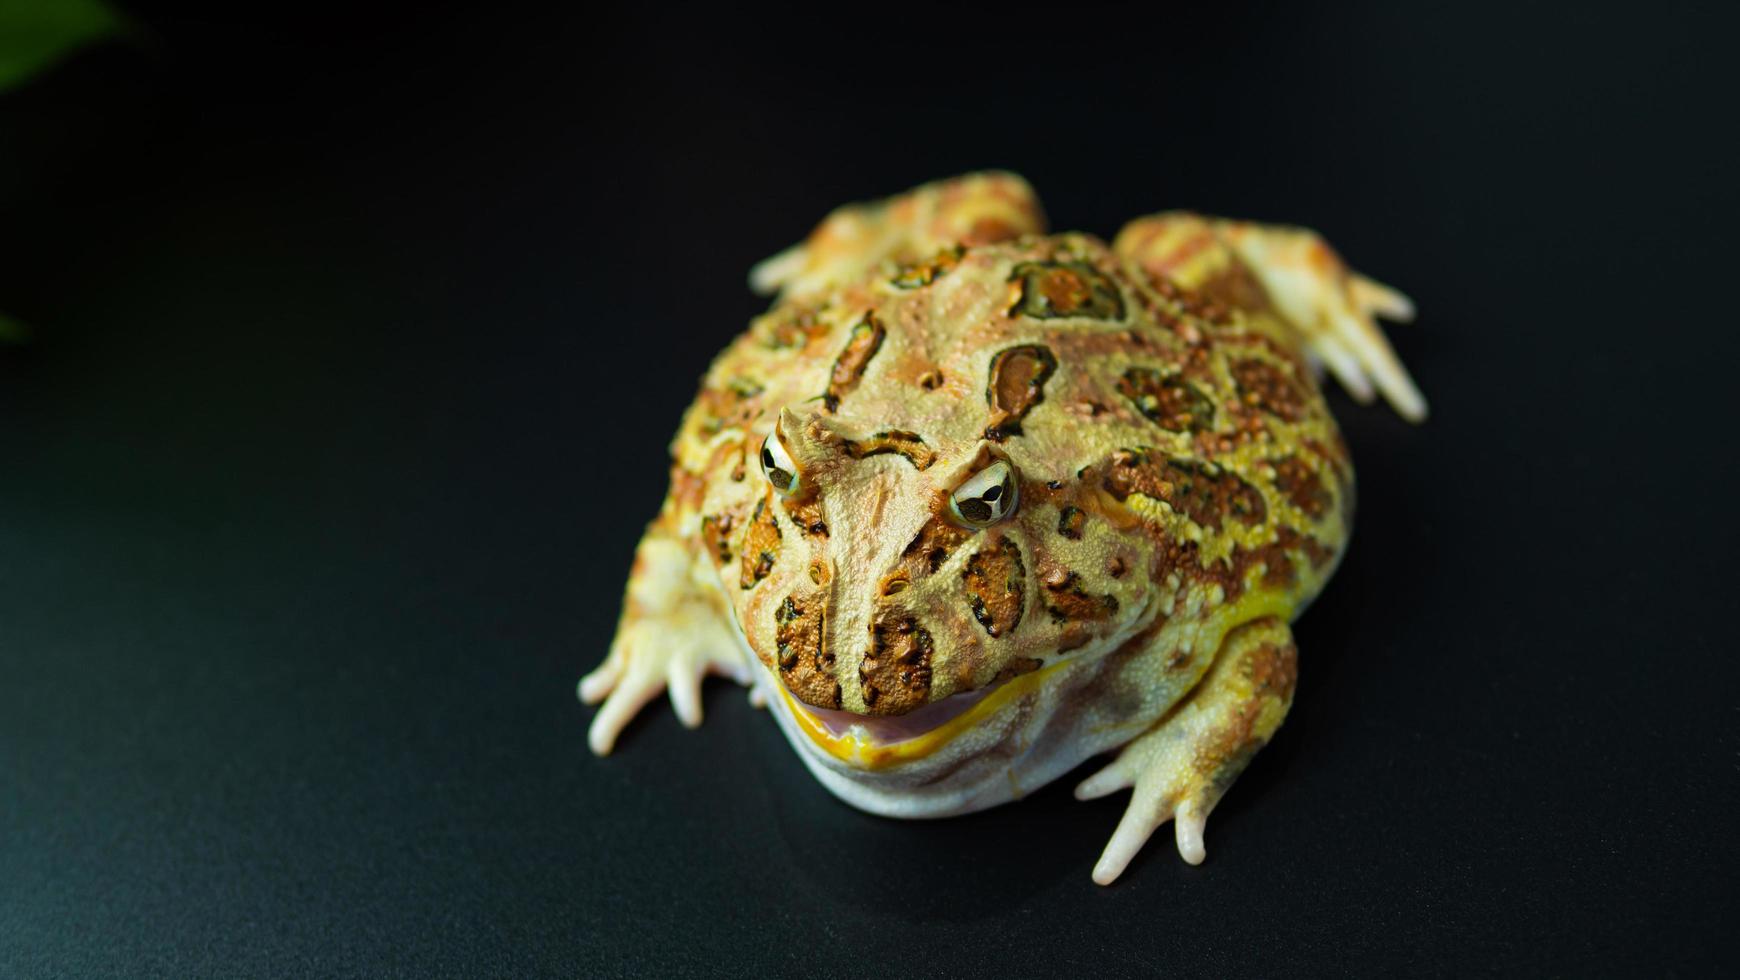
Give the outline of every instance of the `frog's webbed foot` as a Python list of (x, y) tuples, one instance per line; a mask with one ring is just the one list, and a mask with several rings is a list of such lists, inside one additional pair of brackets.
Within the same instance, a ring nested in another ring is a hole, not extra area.
[(1158, 827), (1173, 819), (1180, 856), (1193, 865), (1205, 860), (1204, 832), (1208, 815), (1245, 766), (1279, 726), (1290, 704), (1296, 675), (1296, 652), (1287, 626), (1273, 618), (1251, 622), (1229, 634), (1208, 673), (1188, 699), (1146, 733), (1125, 746), (1117, 759), (1076, 787), (1077, 799), (1091, 800), (1125, 788), (1134, 788), (1127, 810), (1093, 870), (1093, 879), (1102, 886), (1115, 880)]
[(721, 674), (748, 685), (752, 678), (721, 602), (695, 577), (698, 569), (689, 545), (651, 530), (637, 550), (622, 619), (605, 661), (579, 682), (579, 699), (588, 704), (604, 703), (589, 728), (589, 746), (597, 755), (608, 755), (622, 730), (645, 705), (666, 689), (678, 717), (684, 726), (695, 729), (702, 721), (700, 686), (707, 674)]

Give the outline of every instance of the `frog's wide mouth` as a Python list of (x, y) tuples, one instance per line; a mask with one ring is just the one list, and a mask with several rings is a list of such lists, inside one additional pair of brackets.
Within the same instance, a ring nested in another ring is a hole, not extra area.
[(900, 715), (884, 716), (862, 715), (842, 710), (823, 708), (797, 702), (797, 707), (807, 712), (834, 737), (844, 736), (854, 728), (860, 729), (869, 742), (880, 745), (893, 744), (926, 734), (954, 719), (997, 689), (1001, 684), (959, 693)]
[(858, 769), (877, 770), (929, 757), (962, 733), (972, 729), (1024, 694), (1036, 690), (1047, 676), (1070, 662), (1065, 660), (990, 686), (957, 694), (898, 716), (871, 716), (809, 706), (791, 695), (776, 676), (769, 678), (797, 727), (817, 748), (836, 759)]

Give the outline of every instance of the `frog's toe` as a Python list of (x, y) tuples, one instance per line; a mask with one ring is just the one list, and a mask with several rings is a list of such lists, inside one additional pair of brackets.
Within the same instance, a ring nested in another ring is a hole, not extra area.
[(613, 654), (580, 681), (578, 695), (583, 704), (592, 705), (603, 700), (615, 687), (621, 676), (624, 665), (623, 659)]
[(1093, 870), (1092, 877), (1097, 884), (1108, 885), (1117, 879), (1155, 831), (1171, 817), (1171, 806), (1153, 785), (1144, 786), (1139, 783), (1123, 816)]
[(1207, 819), (1215, 798), (1210, 787), (1181, 786), (1175, 774), (1164, 769), (1133, 773), (1130, 758), (1126, 756), (1109, 765), (1079, 785), (1076, 790), (1077, 799), (1090, 800), (1133, 786), (1134, 791), (1124, 814), (1093, 870), (1092, 877), (1097, 884), (1107, 885), (1116, 880), (1157, 829), (1170, 820), (1175, 822), (1177, 847), (1182, 858), (1193, 866), (1202, 863), (1206, 856), (1204, 833)]
[(1208, 816), (1214, 804), (1203, 802), (1200, 798), (1192, 797), (1183, 801), (1174, 812), (1175, 838), (1177, 847), (1182, 858), (1191, 865), (1200, 865), (1206, 858), (1204, 835)]
[(679, 720), (686, 728), (693, 729), (698, 728), (703, 719), (700, 695), (701, 682), (704, 673), (679, 660), (672, 660), (667, 673), (667, 685), (670, 701)]
[(1075, 799), (1087, 801), (1099, 798), (1129, 787), (1134, 784), (1135, 774), (1124, 757), (1120, 756), (1093, 775), (1082, 781), (1074, 790)]
[(1351, 273), (1349, 279), (1349, 297), (1355, 309), (1367, 316), (1374, 316), (1396, 322), (1407, 323), (1414, 319), (1416, 311), (1412, 300), (1400, 291), (1359, 274)]
[[(648, 703), (656, 697), (665, 684), (665, 678), (653, 670), (645, 669), (644, 660), (630, 663), (607, 689), (603, 705), (593, 720), (588, 732), (589, 747), (598, 756), (608, 755), (612, 750), (619, 735), (636, 714)], [(583, 699), (587, 696), (586, 682), (582, 681), (581, 695)], [(594, 686), (593, 693), (597, 694), (598, 686)]]
[(752, 678), (746, 665), (734, 657), (723, 658), (708, 656), (684, 655), (673, 657), (668, 667), (666, 680), (672, 705), (681, 723), (690, 730), (699, 727), (703, 720), (701, 693), (702, 682), (709, 675), (723, 676), (741, 685), (751, 685)]

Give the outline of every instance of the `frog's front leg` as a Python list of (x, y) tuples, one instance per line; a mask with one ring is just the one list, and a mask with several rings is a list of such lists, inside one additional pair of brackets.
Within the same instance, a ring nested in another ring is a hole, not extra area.
[(1427, 403), (1376, 321), (1381, 318), (1404, 323), (1414, 317), (1413, 303), (1402, 293), (1352, 271), (1318, 234), (1303, 228), (1207, 217), (1187, 212), (1170, 212), (1136, 219), (1120, 230), (1113, 249), (1145, 270), (1233, 306), (1272, 312), (1288, 325), (1294, 341), (1330, 370), (1354, 399), (1366, 404), (1380, 391), (1396, 411), (1411, 422), (1425, 420)]
[(1118, 877), (1156, 828), (1173, 818), (1179, 852), (1192, 865), (1205, 860), (1204, 829), (1210, 812), (1242, 770), (1283, 721), (1291, 702), (1296, 676), (1296, 651), (1289, 628), (1277, 618), (1262, 618), (1230, 632), (1207, 673), (1190, 696), (1147, 732), (1127, 745), (1115, 761), (1077, 786), (1077, 799), (1090, 800), (1134, 786), (1129, 806), (1092, 873), (1097, 884), (1109, 884)]
[(610, 753), (620, 732), (639, 710), (666, 688), (679, 719), (686, 727), (695, 728), (702, 720), (700, 685), (707, 673), (726, 675), (745, 685), (751, 683), (751, 674), (721, 597), (707, 578), (712, 572), (698, 556), (696, 543), (676, 532), (667, 516), (651, 524), (637, 548), (618, 629), (605, 661), (579, 683), (579, 697), (589, 705), (604, 701), (589, 730), (589, 745), (598, 756)]

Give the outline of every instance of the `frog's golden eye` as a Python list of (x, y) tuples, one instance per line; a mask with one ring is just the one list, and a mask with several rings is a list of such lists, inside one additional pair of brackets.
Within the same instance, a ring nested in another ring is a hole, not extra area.
[(759, 455), (761, 467), (770, 485), (782, 495), (791, 496), (799, 489), (800, 481), (798, 471), (785, 448), (775, 434), (770, 434), (763, 442)]
[(1012, 515), (1018, 504), (1017, 474), (1013, 465), (1006, 460), (996, 459), (965, 481), (950, 495), (950, 509), (955, 518), (964, 525), (976, 528), (988, 527)]

